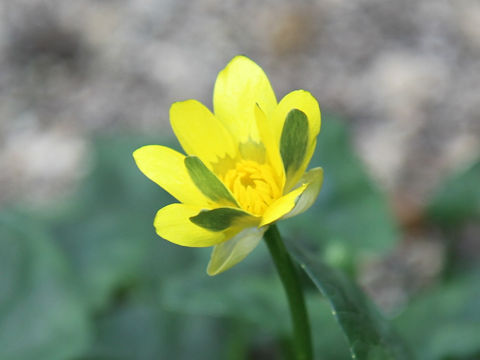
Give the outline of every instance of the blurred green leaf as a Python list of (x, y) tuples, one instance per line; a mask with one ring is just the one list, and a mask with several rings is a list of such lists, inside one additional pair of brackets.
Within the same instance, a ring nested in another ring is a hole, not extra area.
[(474, 359), (476, 354), (480, 353), (480, 314), (479, 310), (480, 298), (480, 269), (473, 273), (459, 278), (452, 278), (447, 284), (440, 284), (411, 303), (399, 317), (396, 322), (399, 327), (416, 350), (419, 358), (427, 360), (435, 360), (455, 358), (464, 359)]
[(316, 289), (311, 289), (313, 290), (306, 293), (306, 299), (311, 328), (313, 339), (314, 351), (315, 359), (322, 360), (348, 360), (352, 359), (348, 344), (342, 330), (331, 313), (331, 308), (326, 298), (321, 295)]
[(59, 244), (64, 250), (79, 277), (83, 293), (90, 306), (98, 308), (106, 305), (110, 296), (119, 288), (131, 286), (141, 280), (145, 262), (151, 256), (164, 257), (164, 268), (173, 263), (180, 261), (180, 258), (168, 258), (159, 253), (152, 254), (151, 250), (161, 241), (154, 232), (153, 220), (157, 210), (172, 201), (171, 197), (156, 185), (144, 177), (137, 168), (131, 155), (134, 150), (147, 140), (122, 136), (98, 138), (94, 145), (92, 171), (79, 191), (69, 202), (70, 206), (56, 211), (51, 211), (49, 221)]
[(34, 223), (32, 218), (11, 213), (2, 212), (0, 218), (0, 358), (5, 360), (58, 359), (69, 359), (82, 353), (90, 343), (90, 327), (85, 306), (81, 301), (81, 297), (75, 286), (75, 281), (62, 253), (58, 250), (45, 230)]
[(108, 312), (99, 317), (96, 343), (82, 360), (146, 360), (165, 359), (188, 360), (192, 359), (205, 360), (222, 360), (225, 352), (225, 344), (228, 335), (225, 330), (225, 324), (214, 318), (203, 316), (183, 316), (162, 311), (158, 306), (149, 302), (135, 300), (116, 306), (111, 307)]
[(97, 332), (96, 341), (86, 358), (91, 359), (125, 359), (148, 360), (161, 358), (164, 343), (166, 335), (163, 330), (158, 320), (158, 311), (142, 304), (134, 304), (115, 307), (110, 308), (107, 313), (100, 316), (97, 320)]
[(320, 166), (324, 168), (324, 181), (322, 189), (316, 203), (306, 213), (283, 222), (284, 236), (299, 240), (322, 238), (322, 254), (335, 254), (340, 256), (324, 258), (325, 261), (339, 265), (347, 264), (361, 253), (382, 252), (392, 247), (398, 237), (398, 231), (384, 195), (374, 184), (365, 170), (362, 163), (355, 153), (345, 126), (339, 119), (327, 114), (322, 123), (322, 129), (317, 141), (317, 147), (309, 168)]
[(431, 201), (428, 207), (428, 213), (433, 221), (443, 226), (457, 226), (465, 221), (475, 219), (480, 219), (480, 158), (468, 168), (457, 172), (445, 181), (436, 192)]
[(333, 314), (342, 328), (348, 340), (352, 354), (357, 360), (412, 360), (413, 358), (410, 352), (388, 323), (381, 316), (364, 294), (350, 279), (340, 272), (314, 259), (296, 246), (289, 245), (289, 249), (294, 258), (330, 303)]

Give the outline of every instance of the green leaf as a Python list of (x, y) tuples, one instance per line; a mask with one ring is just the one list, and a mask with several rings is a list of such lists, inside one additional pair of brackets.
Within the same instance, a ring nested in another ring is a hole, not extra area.
[(21, 360), (41, 359), (58, 360), (75, 358), (84, 352), (90, 341), (89, 331), (90, 327), (85, 306), (82, 302), (82, 295), (75, 287), (75, 282), (62, 254), (42, 227), (35, 225), (32, 218), (15, 214), (2, 212), (0, 218), (0, 359)]
[(457, 226), (466, 221), (480, 218), (480, 159), (472, 164), (469, 168), (460, 170), (447, 179), (438, 189), (430, 202), (427, 211), (433, 221), (443, 226)]
[(138, 304), (123, 304), (117, 307), (111, 307), (108, 313), (98, 316), (97, 321), (97, 335), (95, 343), (89, 351), (87, 358), (100, 359), (130, 359), (141, 360), (160, 359), (165, 352), (167, 344), (165, 342), (167, 335), (162, 323), (159, 319), (159, 312), (151, 307), (140, 303)]
[(332, 308), (332, 313), (336, 318), (348, 340), (352, 356), (358, 360), (413, 360), (412, 355), (403, 342), (389, 324), (378, 312), (360, 289), (348, 278), (340, 272), (312, 258), (301, 250), (291, 245), (287, 245), (295, 260), (311, 279), (315, 285), (328, 300)]
[(281, 136), (280, 143), (280, 151), (284, 166), (287, 175), (293, 173), (299, 169), (305, 157), (308, 141), (308, 137), (309, 133), (308, 128), (308, 120), (306, 115), (301, 111), (297, 109), (293, 109), (287, 114)]
[(188, 316), (165, 312), (159, 304), (144, 300), (134, 299), (110, 307), (106, 313), (97, 315), (97, 335), (95, 343), (81, 360), (133, 360), (143, 360), (164, 359), (187, 360), (193, 359), (204, 360), (222, 360), (226, 342), (229, 335), (226, 331), (222, 331), (225, 327), (218, 319), (204, 316)]
[(480, 313), (478, 309), (480, 302), (480, 267), (470, 274), (452, 278), (446, 283), (438, 285), (426, 291), (411, 302), (395, 321), (398, 327), (417, 351), (418, 358), (427, 360), (450, 359), (477, 359), (480, 352)]
[(201, 211), (198, 215), (191, 217), (190, 220), (197, 225), (209, 230), (214, 231), (222, 231), (230, 227), (235, 223), (242, 220), (250, 219), (253, 217), (241, 209), (231, 208), (215, 208), (217, 209)]
[[(104, 136), (93, 142), (91, 161), (93, 165), (92, 171), (84, 181), (76, 194), (70, 198), (63, 206), (54, 207), (35, 214), (36, 217), (43, 217), (45, 222), (51, 227), (55, 240), (62, 249), (78, 280), (78, 286), (89, 306), (94, 309), (100, 309), (106, 306), (117, 291), (129, 288), (145, 276), (143, 272), (146, 266), (154, 263), (157, 274), (162, 274), (168, 269), (184, 266), (191, 254), (183, 248), (162, 241), (155, 233), (153, 226), (153, 219), (156, 211), (174, 200), (171, 196), (145, 177), (136, 167), (130, 153), (143, 144), (152, 142), (151, 139), (117, 135)], [(160, 243), (165, 245), (160, 249)]]
[(198, 157), (194, 156), (187, 156), (185, 159), (185, 165), (192, 180), (204, 195), (216, 202), (223, 202), (227, 204), (238, 205), (232, 194), (230, 192), (221, 181), (217, 178), (215, 174), (208, 169)]

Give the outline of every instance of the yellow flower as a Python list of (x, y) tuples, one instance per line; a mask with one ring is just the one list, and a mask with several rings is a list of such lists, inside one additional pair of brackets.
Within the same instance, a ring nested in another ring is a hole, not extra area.
[(158, 145), (145, 146), (136, 150), (133, 155), (139, 169), (149, 178), (168, 192), (180, 202), (168, 205), (158, 211), (154, 223), (158, 236), (180, 245), (192, 247), (214, 247), (207, 270), (208, 274), (215, 275), (226, 270), (245, 258), (259, 243), (269, 225), (276, 221), (294, 216), (308, 209), (314, 202), (320, 190), (323, 179), (323, 172), (321, 168), (306, 170), (315, 148), (321, 122), (320, 110), (317, 102), (309, 92), (302, 90), (290, 92), (278, 103), (267, 76), (259, 66), (245, 56), (237, 56), (219, 73), (215, 85), (213, 97), (214, 115), (198, 101), (190, 100), (174, 103), (170, 110), (170, 119), (173, 130), (187, 156), (166, 147)]

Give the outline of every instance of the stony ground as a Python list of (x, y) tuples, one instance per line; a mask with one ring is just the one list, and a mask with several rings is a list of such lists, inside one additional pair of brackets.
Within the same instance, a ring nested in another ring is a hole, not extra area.
[(298, 7), (285, 0), (247, 1), (204, 0), (198, 1), (158, 0), (88, 0), (78, 1), (0, 0), (0, 192), (0, 205), (14, 199), (37, 203), (64, 194), (86, 170), (89, 138), (97, 132), (119, 130), (168, 133), (168, 107), (174, 101), (193, 97), (209, 104), (216, 73), (236, 54), (247, 54), (266, 70), (279, 97), (292, 89), (304, 88), (313, 92), (320, 102), (323, 111), (341, 114), (349, 121), (358, 152), (379, 181), (392, 196), (420, 203), (442, 177), (452, 169), (468, 162), (480, 147), (480, 3), (476, 0), (361, 0), (357, 1), (339, 0), (307, 1)]

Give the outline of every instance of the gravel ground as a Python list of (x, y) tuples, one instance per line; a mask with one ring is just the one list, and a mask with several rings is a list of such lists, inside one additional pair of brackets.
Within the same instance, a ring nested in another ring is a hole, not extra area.
[(88, 0), (78, 1), (0, 0), (0, 169), (0, 206), (14, 200), (42, 203), (67, 193), (85, 172), (90, 138), (98, 132), (123, 130), (127, 131), (169, 133), (168, 108), (175, 101), (194, 97), (209, 105), (216, 73), (236, 54), (245, 54), (260, 64), (268, 74), (279, 97), (293, 89), (304, 88), (314, 93), (324, 111), (342, 114), (349, 122), (358, 152), (379, 182), (393, 196), (420, 204), (443, 176), (478, 153), (480, 133), (480, 3), (476, 0), (360, 0), (355, 2), (344, 0), (305, 1), (300, 7), (285, 0), (253, 1), (200, 0), (195, 2), (174, 0)]

